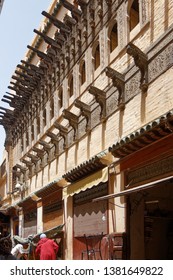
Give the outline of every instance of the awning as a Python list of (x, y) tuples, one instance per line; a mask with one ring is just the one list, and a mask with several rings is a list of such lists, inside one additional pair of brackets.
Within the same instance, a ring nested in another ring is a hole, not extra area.
[(108, 149), (112, 154), (115, 158), (123, 158), (137, 151), (138, 151), (159, 140), (170, 135), (171, 137), (172, 135), (173, 119), (173, 110), (171, 110), (166, 113), (162, 115), (158, 118), (146, 124), (132, 133), (127, 136), (123, 138), (118, 142)]
[(75, 183), (70, 185), (66, 188), (64, 188), (63, 193), (63, 198), (71, 196), (87, 189), (89, 189), (93, 187), (93, 186), (97, 186), (98, 184), (102, 182), (106, 182), (108, 179), (108, 169), (107, 167), (103, 169)]
[(129, 195), (135, 192), (137, 192), (150, 188), (156, 187), (159, 183), (167, 181), (173, 179), (173, 176), (170, 176), (159, 180), (153, 181), (149, 183), (145, 184), (129, 189), (116, 193), (108, 195), (93, 199), (92, 201), (95, 202), (95, 201), (106, 200), (122, 196)]

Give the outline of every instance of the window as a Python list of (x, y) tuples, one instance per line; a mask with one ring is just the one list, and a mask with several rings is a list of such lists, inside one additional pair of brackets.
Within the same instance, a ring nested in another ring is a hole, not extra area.
[(73, 90), (73, 78), (71, 75), (71, 78), (69, 80), (69, 97), (72, 97), (74, 93)]
[(134, 0), (131, 5), (129, 14), (130, 20), (130, 31), (134, 29), (135, 27), (139, 22), (139, 4), (138, 0)]
[(82, 86), (85, 82), (86, 80), (86, 72), (85, 61), (83, 61), (81, 65), (80, 73), (81, 77), (81, 84)]
[(27, 130), (26, 132), (26, 147), (30, 146), (29, 145), (29, 134)]
[(54, 101), (53, 96), (50, 101), (50, 118), (51, 120), (54, 116)]
[(117, 23), (115, 23), (112, 28), (112, 29), (110, 33), (110, 52), (112, 52), (118, 45), (118, 34)]
[(47, 126), (46, 125), (46, 107), (43, 111), (43, 127)]
[(58, 98), (58, 107), (59, 109), (63, 107), (63, 89), (61, 88), (59, 89)]
[(32, 124), (31, 131), (31, 140), (34, 141), (34, 124)]
[(100, 65), (100, 48), (99, 43), (98, 43), (95, 49), (94, 56), (93, 55), (94, 59), (94, 70), (96, 70)]
[(37, 134), (40, 134), (40, 118), (38, 116), (37, 121)]

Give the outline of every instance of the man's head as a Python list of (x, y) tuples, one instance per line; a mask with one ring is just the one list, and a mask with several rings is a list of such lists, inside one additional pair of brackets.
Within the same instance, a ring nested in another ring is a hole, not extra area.
[(40, 239), (46, 238), (46, 234), (42, 233), (40, 236)]

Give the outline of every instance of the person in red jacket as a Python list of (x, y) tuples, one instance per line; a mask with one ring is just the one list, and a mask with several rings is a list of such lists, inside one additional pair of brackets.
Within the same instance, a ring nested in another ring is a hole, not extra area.
[(56, 260), (56, 257), (59, 247), (52, 239), (47, 238), (45, 234), (41, 234), (40, 237), (40, 239), (37, 245), (36, 250), (36, 254), (39, 255), (41, 261), (42, 260)]

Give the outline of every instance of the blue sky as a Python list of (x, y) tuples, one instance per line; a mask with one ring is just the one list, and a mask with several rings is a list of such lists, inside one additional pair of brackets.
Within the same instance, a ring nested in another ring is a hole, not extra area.
[[(0, 55), (0, 107), (8, 107), (8, 104), (1, 101), (2, 98), (5, 93), (11, 91), (7, 88), (10, 84), (10, 79), (14, 72), (16, 67), (24, 57), (27, 50), (27, 45), (31, 43), (33, 39), (35, 34), (33, 31), (34, 27), (37, 30), (44, 16), (40, 13), (44, 10), (47, 11), (49, 7), (53, 0), (5, 0), (0, 16)], [(2, 162), (2, 158), (4, 147), (5, 133), (3, 128), (0, 124), (0, 163)]]

